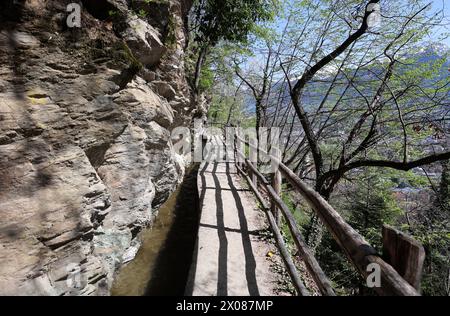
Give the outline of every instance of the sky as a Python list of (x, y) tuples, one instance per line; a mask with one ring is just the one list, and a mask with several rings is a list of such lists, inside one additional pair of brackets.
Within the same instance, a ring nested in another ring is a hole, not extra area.
[[(443, 31), (450, 32), (450, 0), (432, 0), (433, 6), (433, 10), (438, 11), (443, 9), (444, 20), (445, 20), (447, 24), (444, 28), (443, 26)], [(450, 47), (450, 38), (447, 38), (444, 42), (446, 45)], [(436, 34), (436, 38), (440, 35)]]
[[(437, 12), (442, 11), (444, 22), (445, 20), (446, 26), (441, 27), (442, 32), (438, 32), (432, 36), (431, 36), (429, 40), (432, 41), (436, 41), (443, 32), (445, 32), (450, 33), (450, 0), (429, 0), (430, 3), (432, 3), (432, 8), (433, 12)], [(284, 20), (282, 24), (281, 21), (277, 26), (281, 32), (284, 26)], [(443, 41), (446, 45), (450, 47), (450, 37)]]
[[(432, 3), (432, 12), (441, 14), (443, 19), (442, 23), (443, 25), (436, 27), (434, 33), (429, 35), (429, 37), (424, 39), (425, 42), (439, 42), (444, 44), (450, 48), (450, 0), (424, 0), (425, 4)], [(272, 26), (276, 28), (277, 32), (281, 33), (285, 27), (286, 19), (280, 18)], [(257, 61), (259, 63), (260, 61), (265, 59), (265, 57), (261, 55), (256, 51), (256, 57), (251, 61), (253, 62)], [(445, 40), (441, 41), (440, 38), (443, 33), (447, 33), (449, 36)], [(299, 0), (282, 0), (283, 4), (290, 3), (290, 1), (301, 1)], [(256, 66), (250, 62), (247, 66), (254, 67), (252, 66)], [(389, 0), (392, 1), (398, 1), (396, 0)], [(428, 12), (427, 15), (431, 15)]]

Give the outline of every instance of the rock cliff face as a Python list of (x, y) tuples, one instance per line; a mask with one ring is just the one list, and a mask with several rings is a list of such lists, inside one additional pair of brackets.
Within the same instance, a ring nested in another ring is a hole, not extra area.
[[(157, 208), (171, 193), (183, 177), (185, 165), (184, 158), (174, 152), (170, 132), (175, 127), (182, 125), (188, 126), (197, 110), (185, 78), (184, 53), (186, 42), (185, 18), (190, 6), (189, 0), (109, 0), (87, 1), (36, 0), (16, 1), (2, 0), (0, 8), (0, 294), (27, 295), (108, 295), (115, 271), (134, 255), (139, 245), (135, 238), (138, 232), (150, 224), (157, 212)], [(67, 5), (72, 2), (82, 4), (80, 28), (67, 28)]]

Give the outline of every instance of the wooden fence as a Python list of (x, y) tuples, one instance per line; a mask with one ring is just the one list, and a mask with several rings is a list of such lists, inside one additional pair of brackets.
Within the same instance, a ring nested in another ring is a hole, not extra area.
[[(245, 154), (245, 146), (256, 148), (254, 143), (248, 143), (238, 135), (234, 135), (234, 151), (237, 171), (247, 180), (250, 187), (265, 210), (279, 250), (292, 281), (299, 295), (306, 295), (310, 294), (300, 278), (293, 260), (286, 246), (280, 230), (280, 219), (283, 215), (292, 236), (301, 258), (304, 262), (309, 273), (314, 280), (322, 295), (331, 296), (335, 295), (332, 285), (304, 240), (294, 216), (281, 197), (282, 180), (284, 177), (319, 217), (352, 264), (356, 267), (360, 275), (366, 280), (373, 271), (367, 267), (375, 266), (379, 268), (382, 286), (373, 288), (380, 295), (419, 296), (419, 283), (424, 257), (423, 247), (415, 241), (392, 228), (386, 226), (383, 230), (383, 239), (386, 262), (376, 251), (359, 233), (348, 224), (332, 206), (285, 165), (278, 160), (279, 168), (272, 177), (271, 184), (251, 161), (256, 161), (255, 156), (248, 160)], [(270, 205), (266, 202), (259, 189), (261, 185), (269, 197)], [(262, 154), (269, 154), (257, 148)]]

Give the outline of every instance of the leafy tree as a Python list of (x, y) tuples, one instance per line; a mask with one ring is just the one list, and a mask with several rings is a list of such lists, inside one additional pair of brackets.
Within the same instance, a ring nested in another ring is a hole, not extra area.
[(424, 272), (422, 280), (422, 294), (428, 296), (450, 296), (450, 199), (449, 195), (450, 179), (449, 175), (450, 167), (450, 161), (444, 161), (442, 164), (442, 172), (439, 185), (435, 190), (434, 202), (431, 207), (428, 205), (422, 205), (423, 210), (420, 217), (410, 224), (410, 229), (416, 239), (422, 242), (426, 252), (426, 258), (424, 266)]
[[(220, 80), (214, 75), (212, 91), (215, 95), (210, 115), (212, 120), (226, 122), (231, 112), (243, 117), (246, 99), (234, 102), (233, 97), (239, 83), (243, 84), (247, 93), (261, 110), (251, 112), (257, 125), (264, 124), (281, 128), (284, 139), (283, 162), (309, 183), (325, 198), (331, 200), (334, 207), (375, 246), (380, 248), (381, 224), (387, 223), (407, 231), (423, 243), (428, 253), (423, 287), (426, 294), (449, 293), (448, 277), (449, 221), (449, 150), (442, 145), (449, 136), (448, 104), (450, 87), (447, 71), (449, 54), (430, 57), (426, 53), (427, 40), (443, 23), (426, 0), (344, 0), (340, 1), (286, 0), (276, 22), (272, 24), (270, 37), (261, 36), (248, 41), (242, 41), (242, 46), (254, 54), (238, 55), (231, 64), (228, 57), (222, 61), (218, 54), (206, 61), (206, 65), (215, 74), (220, 63), (234, 67), (234, 79)], [(339, 247), (328, 234), (321, 243), (323, 229), (318, 218), (314, 217), (304, 226), (309, 245), (314, 249), (319, 245), (318, 254), (331, 278), (348, 294), (363, 294), (367, 292), (357, 274), (340, 252)], [(440, 185), (436, 183), (436, 202), (414, 201), (420, 209), (411, 210), (394, 199), (391, 189), (404, 186), (413, 188), (428, 198), (430, 188), (428, 178), (422, 174), (428, 170), (439, 176), (440, 170), (438, 163), (445, 161)], [(382, 22), (378, 28), (368, 27), (371, 11), (375, 4), (381, 4)], [(269, 24), (259, 20), (252, 29)], [(222, 84), (230, 85), (230, 89), (223, 89)]]
[[(445, 59), (431, 61), (417, 69), (419, 62), (410, 57), (423, 49), (423, 43), (427, 32), (433, 32), (433, 28), (440, 23), (431, 12), (429, 2), (408, 0), (396, 1), (373, 0), (359, 1), (344, 0), (340, 1), (302, 1), (293, 7), (284, 39), (285, 47), (279, 57), (286, 79), (281, 89), (288, 87), (286, 94), (290, 97), (290, 103), (275, 107), (278, 114), (277, 124), (285, 117), (295, 116), (286, 129), (292, 143), (285, 146), (293, 149), (282, 159), (289, 165), (295, 163), (294, 170), (303, 169), (300, 173), (303, 178), (315, 179), (315, 189), (328, 200), (340, 182), (363, 168), (377, 167), (403, 171), (408, 171), (450, 158), (450, 151), (435, 151), (419, 146), (435, 128), (422, 128), (417, 132), (414, 125), (436, 125), (428, 120), (431, 115), (437, 119), (446, 115), (442, 109), (446, 106), (449, 94), (448, 78), (437, 77)], [(381, 25), (376, 29), (368, 25), (374, 8), (378, 3), (388, 15), (383, 15)], [(316, 217), (315, 224), (307, 236), (310, 246), (315, 248), (320, 241), (322, 228)]]
[[(340, 209), (342, 213), (352, 227), (355, 228), (372, 245), (381, 253), (382, 249), (382, 232), (381, 228), (383, 224), (396, 225), (403, 212), (399, 207), (391, 190), (394, 185), (389, 178), (390, 174), (383, 174), (372, 168), (367, 170), (358, 177), (355, 184), (351, 188), (349, 192), (341, 192), (340, 201), (332, 201), (336, 204), (341, 203)], [(362, 295), (373, 294), (372, 291), (365, 287), (364, 281), (351, 265), (339, 247), (330, 234), (326, 234), (317, 250), (317, 256), (321, 263), (323, 268), (335, 284), (337, 290), (343, 294)]]
[(269, 0), (197, 0), (193, 9), (191, 18), (197, 57), (193, 82), (193, 87), (196, 92), (199, 92), (202, 69), (210, 49), (218, 44), (222, 41), (229, 42), (245, 42), (248, 36), (255, 28), (257, 23), (273, 18), (274, 6), (274, 2)]

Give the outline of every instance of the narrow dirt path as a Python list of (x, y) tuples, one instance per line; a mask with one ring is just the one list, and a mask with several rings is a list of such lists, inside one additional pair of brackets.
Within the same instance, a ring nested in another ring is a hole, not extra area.
[(259, 237), (259, 233), (267, 227), (264, 214), (257, 206), (250, 192), (243, 188), (241, 180), (236, 171), (234, 163), (230, 162), (215, 163), (205, 163), (201, 166), (198, 180), (200, 198), (201, 216), (197, 244), (186, 293), (187, 295), (202, 296), (268, 296), (275, 295), (277, 284), (277, 274), (271, 271), (271, 263), (267, 258), (267, 254), (273, 247)]

